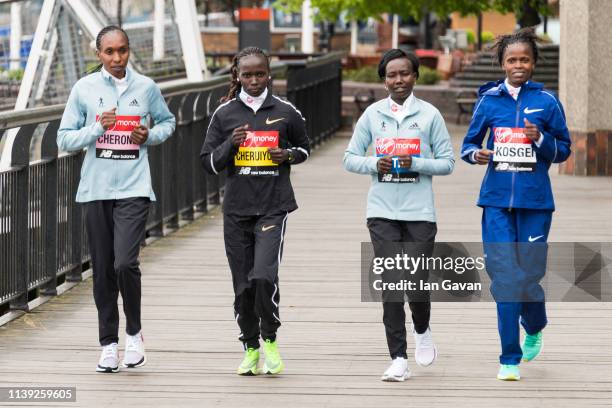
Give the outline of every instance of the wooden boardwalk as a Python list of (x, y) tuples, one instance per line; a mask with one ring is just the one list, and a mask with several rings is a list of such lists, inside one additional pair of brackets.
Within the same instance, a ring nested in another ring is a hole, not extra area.
[[(438, 361), (426, 370), (412, 363), (413, 378), (404, 383), (384, 383), (378, 380), (388, 363), (380, 304), (360, 302), (360, 242), (369, 239), (365, 225), (365, 203), (369, 178), (344, 172), (340, 160), (348, 139), (336, 138), (318, 150), (307, 164), (294, 167), (293, 178), (300, 209), (289, 218), (281, 279), (281, 310), (280, 349), (286, 363), (286, 372), (278, 378), (242, 377), (233, 374), (242, 352), (232, 311), (232, 287), (223, 247), (221, 217), (217, 210), (143, 250), (143, 329), (150, 363), (140, 369), (108, 375), (93, 372), (98, 356), (96, 313), (92, 297), (91, 279), (37, 308), (33, 312), (0, 327), (0, 385), (77, 386), (77, 401), (63, 406), (222, 407), (492, 407), (612, 407), (612, 303), (555, 303), (549, 305), (550, 324), (545, 332), (545, 349), (539, 360), (522, 366), (523, 381), (509, 384), (496, 380), (498, 345), (494, 304), (433, 303), (432, 330), (440, 352)], [(550, 241), (612, 241), (612, 178), (589, 178), (558, 176), (552, 171), (558, 209), (551, 234)], [(458, 161), (453, 175), (435, 179), (439, 241), (478, 241), (480, 237), (480, 212), (474, 205), (483, 169)], [(456, 150), (464, 128), (453, 128)]]

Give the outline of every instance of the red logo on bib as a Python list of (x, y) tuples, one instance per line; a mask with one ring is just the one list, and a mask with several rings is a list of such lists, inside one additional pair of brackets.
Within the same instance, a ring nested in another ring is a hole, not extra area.
[(531, 143), (530, 139), (525, 136), (523, 128), (498, 127), (493, 129), (495, 143), (510, 143), (529, 144)]

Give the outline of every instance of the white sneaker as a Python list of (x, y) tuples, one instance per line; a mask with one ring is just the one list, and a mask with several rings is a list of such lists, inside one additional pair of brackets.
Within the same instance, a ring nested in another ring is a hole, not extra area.
[(141, 332), (137, 333), (139, 334), (133, 336), (129, 335), (126, 335), (126, 345), (124, 357), (123, 362), (123, 366), (127, 368), (135, 368), (140, 367), (146, 364), (146, 358), (144, 346), (144, 340)]
[(102, 351), (96, 370), (98, 372), (111, 373), (115, 373), (119, 371), (119, 366), (118, 343), (113, 343), (103, 347)]
[(393, 382), (402, 382), (410, 378), (411, 374), (408, 365), (407, 359), (400, 357), (396, 357), (392, 362), (390, 366), (386, 370), (381, 378), (382, 381)]
[(413, 327), (413, 333), (415, 341), (415, 361), (419, 366), (426, 367), (432, 364), (435, 360), (437, 356), (437, 349), (432, 338), (430, 329), (428, 328), (424, 333), (420, 334), (416, 333)]

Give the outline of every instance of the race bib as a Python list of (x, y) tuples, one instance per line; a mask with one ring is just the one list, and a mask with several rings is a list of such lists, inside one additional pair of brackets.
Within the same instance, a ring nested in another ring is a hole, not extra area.
[(396, 138), (379, 138), (375, 140), (375, 151), (377, 157), (388, 156), (392, 156), (393, 166), (390, 173), (378, 173), (378, 182), (403, 183), (416, 183), (419, 179), (419, 174), (410, 170), (399, 166), (399, 160), (398, 156), (405, 155), (410, 155), (413, 157), (420, 157), (420, 139)]
[(278, 148), (279, 144), (279, 131), (248, 131), (246, 138), (240, 146), (234, 158), (234, 162), (238, 175), (247, 176), (278, 176), (278, 165), (272, 162), (270, 153), (268, 151), (269, 148)]
[[(104, 132), (96, 141), (96, 157), (102, 159), (125, 160), (133, 160), (139, 158), (139, 146), (131, 141), (130, 136), (135, 127), (140, 126), (141, 116), (122, 116), (116, 115), (116, 122), (114, 127)], [(96, 116), (96, 122), (100, 118)]]
[(494, 153), (493, 160), (495, 170), (503, 172), (531, 172), (535, 170), (537, 161), (536, 156), (531, 140), (526, 137), (523, 128), (498, 127), (493, 129), (494, 135)]

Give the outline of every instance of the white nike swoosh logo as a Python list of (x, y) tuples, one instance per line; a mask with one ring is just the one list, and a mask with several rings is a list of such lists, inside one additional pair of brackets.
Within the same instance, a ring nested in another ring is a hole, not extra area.
[(536, 112), (542, 111), (545, 109), (533, 109), (525, 108), (524, 111), (525, 114), (535, 113)]
[(270, 125), (277, 122), (281, 121), (285, 118), (282, 118), (271, 120), (268, 118), (267, 118), (265, 123), (267, 124), (265, 125)]
[(541, 236), (533, 237), (533, 239), (530, 235), (528, 238), (529, 243), (530, 242), (533, 242), (539, 239), (540, 238), (541, 238), (545, 235), (539, 235)]
[(262, 232), (266, 232), (267, 231), (274, 228), (275, 226), (276, 225), (273, 225), (269, 226), (262, 226)]

